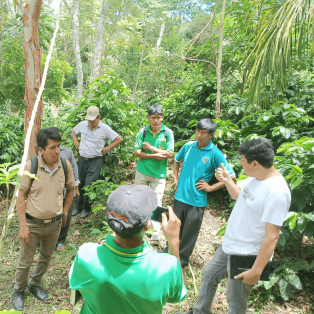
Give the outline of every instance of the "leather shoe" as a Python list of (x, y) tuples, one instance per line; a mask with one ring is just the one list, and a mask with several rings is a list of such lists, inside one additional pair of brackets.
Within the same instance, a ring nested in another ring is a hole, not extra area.
[(75, 216), (81, 213), (83, 211), (81, 211), (76, 208), (75, 209), (72, 213), (71, 216)]
[(32, 286), (29, 284), (28, 283), (28, 288), (31, 293), (38, 299), (42, 301), (47, 301), (48, 299), (47, 293), (46, 292), (42, 287), (38, 286)]
[(22, 292), (14, 292), (13, 299), (12, 303), (15, 310), (19, 311), (23, 311), (24, 305), (24, 291)]
[(90, 211), (83, 210), (80, 216), (82, 218), (87, 218), (90, 213)]

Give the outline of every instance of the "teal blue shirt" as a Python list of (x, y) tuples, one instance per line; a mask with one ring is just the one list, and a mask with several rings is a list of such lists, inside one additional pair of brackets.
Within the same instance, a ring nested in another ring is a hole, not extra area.
[(207, 203), (207, 192), (203, 190), (202, 191), (198, 191), (195, 185), (201, 179), (208, 183), (214, 175), (217, 168), (221, 166), (222, 161), (228, 170), (230, 175), (234, 175), (234, 172), (219, 149), (211, 141), (208, 146), (207, 146), (199, 150), (197, 141), (191, 141), (184, 145), (178, 153), (175, 158), (177, 162), (183, 161), (181, 172), (179, 179), (177, 190), (175, 194), (175, 199), (181, 202), (197, 207), (206, 207)]
[(181, 266), (176, 257), (166, 253), (158, 253), (150, 248), (149, 243), (145, 241), (141, 246), (131, 249), (122, 248), (115, 243), (113, 236), (107, 235), (104, 245), (92, 243), (85, 243), (80, 248), (70, 270), (69, 279), (70, 288), (80, 291), (84, 298), (84, 304), (80, 312), (82, 314), (121, 314), (119, 313), (132, 314), (162, 314), (162, 308), (167, 302), (176, 303), (184, 299), (187, 294), (187, 290), (183, 283)]

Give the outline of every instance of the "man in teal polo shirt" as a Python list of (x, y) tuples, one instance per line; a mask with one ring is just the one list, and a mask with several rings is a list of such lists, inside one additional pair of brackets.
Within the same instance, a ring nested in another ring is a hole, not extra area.
[[(207, 184), (214, 175), (217, 168), (223, 163), (227, 169), (232, 179), (235, 179), (235, 173), (229, 165), (221, 152), (212, 142), (217, 126), (215, 122), (208, 118), (199, 121), (196, 128), (196, 141), (189, 142), (183, 146), (175, 158), (173, 171), (174, 183), (176, 189), (173, 209), (177, 216), (181, 220), (180, 239), (180, 257), (182, 267), (188, 265), (189, 259), (193, 251), (201, 225), (205, 208), (207, 204), (207, 192), (211, 192), (219, 189), (226, 185), (222, 181), (212, 185)], [(183, 162), (180, 177), (178, 175), (179, 168), (181, 162)]]
[(150, 227), (150, 218), (157, 205), (157, 198), (154, 192), (150, 187), (141, 185), (124, 185), (116, 189), (108, 198), (106, 212), (108, 223), (115, 232), (116, 236), (107, 235), (105, 244), (86, 243), (81, 246), (71, 268), (69, 278), (70, 288), (80, 291), (84, 298), (84, 304), (81, 310), (81, 314), (97, 313), (108, 314), (144, 314), (162, 314), (162, 309), (166, 302), (177, 303), (183, 300), (188, 293), (183, 283), (183, 278), (179, 258), (179, 243), (180, 221), (173, 212), (172, 208), (168, 205), (169, 220), (163, 212), (162, 217), (163, 231), (169, 243), (169, 254), (161, 254), (151, 250), (148, 242), (143, 240), (145, 231)]
[(159, 206), (162, 206), (162, 201), (166, 182), (167, 168), (167, 159), (172, 158), (174, 147), (174, 141), (173, 132), (162, 123), (163, 119), (163, 110), (159, 105), (155, 104), (148, 109), (148, 118), (150, 125), (145, 127), (140, 130), (137, 136), (134, 149), (134, 155), (139, 158), (139, 159), (136, 171), (135, 182), (136, 185), (148, 185), (153, 189), (157, 196)]

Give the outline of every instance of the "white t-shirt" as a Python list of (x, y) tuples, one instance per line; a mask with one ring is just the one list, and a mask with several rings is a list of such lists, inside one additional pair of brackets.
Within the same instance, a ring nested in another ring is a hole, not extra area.
[(260, 181), (251, 177), (237, 183), (241, 189), (240, 193), (228, 221), (223, 241), (222, 247), (223, 251), (227, 254), (257, 255), (265, 235), (265, 223), (269, 223), (278, 226), (282, 226), (285, 219), (291, 203), (291, 194), (286, 182), (282, 175)]

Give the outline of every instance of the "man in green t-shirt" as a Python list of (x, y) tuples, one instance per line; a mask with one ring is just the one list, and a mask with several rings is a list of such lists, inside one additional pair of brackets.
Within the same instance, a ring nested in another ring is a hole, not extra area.
[(153, 189), (157, 196), (159, 206), (162, 206), (162, 201), (166, 182), (167, 168), (167, 159), (172, 157), (174, 149), (174, 141), (173, 132), (162, 123), (163, 119), (163, 110), (159, 105), (155, 104), (148, 109), (148, 118), (150, 125), (145, 127), (140, 130), (137, 136), (134, 149), (134, 155), (139, 158), (139, 159), (136, 171), (135, 182), (136, 185), (148, 185)]
[(151, 250), (148, 242), (143, 241), (144, 233), (150, 226), (150, 216), (157, 206), (157, 199), (153, 190), (149, 187), (141, 185), (124, 185), (116, 189), (108, 198), (106, 210), (107, 220), (110, 226), (115, 231), (116, 236), (107, 235), (105, 244), (86, 243), (81, 246), (72, 265), (69, 276), (70, 288), (80, 291), (84, 298), (84, 303), (80, 313), (85, 314), (94, 313), (111, 314), (115, 313), (150, 314), (161, 314), (163, 305), (167, 303), (177, 303), (183, 300), (187, 293), (183, 280), (179, 257), (179, 245), (180, 221), (173, 212), (172, 208), (168, 205), (169, 219), (163, 212), (162, 217), (162, 225), (163, 231), (169, 243), (169, 253), (158, 253)]

